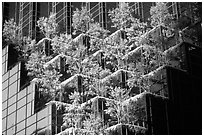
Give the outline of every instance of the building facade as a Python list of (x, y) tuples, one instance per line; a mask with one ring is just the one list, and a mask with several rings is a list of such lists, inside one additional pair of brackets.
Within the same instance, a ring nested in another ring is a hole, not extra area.
[[(144, 83), (150, 85), (147, 93), (141, 90), (138, 85), (131, 89), (131, 94), (132, 98), (143, 98), (145, 101), (142, 111), (143, 116), (136, 121), (131, 121), (138, 129), (138, 131), (131, 131), (124, 125), (117, 125), (113, 118), (110, 122), (111, 117), (105, 114), (106, 105), (105, 104), (107, 96), (104, 93), (103, 97), (94, 99), (91, 97), (83, 100), (82, 107), (88, 105), (94, 105), (93, 110), (96, 117), (101, 117), (108, 126), (107, 130), (108, 134), (120, 134), (124, 135), (129, 134), (202, 134), (201, 130), (202, 124), (202, 108), (202, 83), (201, 85), (202, 77), (202, 50), (200, 45), (202, 45), (202, 40), (193, 41), (192, 35), (184, 36), (179, 36), (179, 40), (175, 35), (171, 37), (166, 36), (163, 26), (154, 28), (145, 34), (144, 40), (140, 43), (145, 43), (145, 38), (159, 33), (162, 38), (165, 38), (167, 44), (162, 45), (163, 51), (170, 63), (166, 66), (162, 66), (145, 75), (144, 78)], [(19, 61), (16, 51), (9, 45), (3, 45), (2, 52), (2, 134), (5, 135), (56, 134), (73, 134), (73, 132), (67, 132), (66, 126), (63, 125), (63, 113), (66, 106), (70, 105), (65, 94), (73, 90), (70, 86), (70, 81), (75, 81), (75, 87), (79, 92), (83, 92), (83, 87), (82, 82), (85, 75), (77, 75), (71, 76), (67, 74), (62, 79), (61, 84), (63, 88), (63, 95), (61, 99), (57, 101), (43, 102), (39, 102), (42, 98), (35, 84), (35, 79), (31, 79), (27, 76), (27, 72), (24, 61)], [(49, 40), (40, 41), (43, 37), (36, 25), (37, 21), (40, 17), (48, 17), (51, 12), (56, 14), (56, 21), (59, 25), (59, 32), (71, 34), (73, 30), (71, 26), (72, 22), (72, 14), (75, 9), (85, 6), (92, 15), (93, 19), (100, 23), (101, 27), (110, 30), (111, 34), (109, 37), (122, 32), (110, 27), (112, 24), (107, 12), (120, 5), (118, 2), (17, 2), (13, 3), (7, 2), (3, 2), (3, 22), (13, 17), (20, 26), (20, 34), (23, 36), (29, 36), (38, 42), (42, 42), (42, 46), (49, 52), (50, 46)], [(192, 26), (186, 28), (183, 32), (190, 30), (195, 30), (192, 32), (200, 36), (202, 35), (200, 23), (194, 23), (192, 12), (192, 3), (168, 2), (169, 10), (178, 20), (182, 12), (191, 17), (192, 21)], [(134, 16), (139, 18), (143, 21), (147, 22), (150, 15), (149, 9), (156, 4), (153, 2), (132, 2), (128, 4), (134, 9)], [(120, 87), (125, 89), (129, 72), (126, 70), (118, 70), (101, 80), (102, 82), (114, 78), (119, 81)], [(142, 48), (139, 47), (132, 50), (130, 55), (128, 52), (124, 59), (126, 63), (136, 60), (139, 56)], [(58, 55), (49, 62), (57, 62), (60, 70), (62, 73), (66, 65), (63, 57)], [(97, 51), (92, 55), (96, 57), (100, 64), (108, 68), (102, 57), (102, 52)], [(77, 42), (84, 39), (84, 35), (73, 36)], [(111, 128), (119, 127), (118, 131)], [(148, 81), (145, 81), (145, 77), (149, 77)], [(58, 105), (63, 106), (57, 110)], [(140, 103), (138, 100), (136, 104)]]

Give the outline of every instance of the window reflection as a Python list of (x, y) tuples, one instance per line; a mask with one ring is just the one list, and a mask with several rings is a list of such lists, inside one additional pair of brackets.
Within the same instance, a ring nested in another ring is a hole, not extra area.
[(148, 17), (150, 17), (150, 12), (149, 12), (152, 4), (150, 3), (152, 2), (144, 2), (143, 5), (143, 10), (144, 20), (145, 22), (148, 21)]
[(5, 64), (5, 71), (4, 69), (5, 72), (3, 74), (7, 72), (7, 67), (8, 61), (6, 61)]
[(34, 124), (32, 125), (28, 127), (27, 126), (26, 133), (28, 135), (30, 135), (35, 133), (36, 129), (36, 124)]
[(2, 103), (2, 109), (3, 111), (6, 107), (7, 109), (7, 101), (6, 101)]
[(5, 70), (5, 64), (7, 63), (3, 63), (2, 66), (2, 73), (3, 75), (6, 71)]
[(51, 125), (52, 123), (52, 115), (49, 115), (48, 118), (48, 125)]
[(17, 80), (17, 76), (19, 76), (17, 74), (19, 73), (14, 74), (12, 77), (9, 78), (9, 84), (11, 84)]
[(23, 121), (18, 124), (17, 125), (17, 131), (15, 132), (18, 132), (23, 129), (25, 128), (25, 121)]
[(37, 135), (46, 135), (47, 131), (47, 128), (42, 128), (38, 129), (37, 127)]
[(3, 119), (2, 120), (2, 131), (6, 130), (6, 118), (5, 118)]
[(7, 62), (8, 58), (8, 54), (5, 54), (5, 59)]
[(18, 93), (18, 101), (20, 99), (26, 95), (26, 88), (22, 90)]
[(2, 52), (2, 56), (5, 55), (6, 51), (6, 47), (4, 48), (3, 48)]
[(30, 102), (29, 104), (28, 102), (27, 107), (27, 117), (31, 116), (31, 112), (32, 108), (30, 107), (32, 107)]
[(27, 118), (27, 126), (28, 126), (36, 122), (36, 114), (34, 115), (30, 116), (32, 117)]
[(7, 115), (7, 109), (6, 109), (2, 111), (2, 118), (6, 117)]
[(33, 85), (35, 84), (30, 84), (28, 87), (28, 93), (32, 93), (33, 91)]
[(5, 56), (2, 56), (2, 63), (6, 62), (5, 61)]
[(15, 111), (16, 109), (16, 103), (13, 104), (13, 105), (8, 108), (8, 115)]
[(21, 131), (16, 134), (17, 135), (25, 135), (25, 129)]
[(8, 72), (4, 74), (2, 78), (2, 82), (3, 82), (8, 79)]
[(7, 130), (7, 135), (13, 135), (15, 132), (15, 127), (13, 127)]
[(15, 115), (16, 113), (15, 112), (13, 113), (12, 114), (8, 116), (7, 121), (7, 128), (11, 128), (10, 127), (15, 125)]
[(39, 120), (43, 118), (48, 116), (48, 107), (45, 108), (37, 113), (37, 120)]
[(15, 94), (16, 94), (17, 90), (17, 82), (13, 83), (13, 84), (9, 86), (9, 98)]
[(24, 97), (24, 98), (17, 102), (17, 107), (18, 109), (24, 105), (26, 105), (26, 97)]
[(45, 118), (37, 122), (37, 129), (41, 129), (47, 126), (48, 126), (48, 118)]
[(47, 128), (46, 134), (49, 135), (53, 134), (52, 133), (51, 130), (52, 132), (51, 128), (52, 130), (52, 125), (49, 125)]
[(30, 93), (29, 95), (28, 93), (27, 99), (27, 103), (32, 101), (33, 99), (34, 101), (34, 95), (33, 94), (35, 93)]
[(17, 110), (17, 123), (25, 119), (26, 111), (26, 106), (22, 107), (21, 109)]
[(16, 102), (16, 96), (14, 96), (8, 100), (8, 106), (9, 106)]
[(8, 92), (8, 88), (7, 88), (3, 90), (2, 93), (2, 102), (6, 101), (7, 99)]
[(15, 65), (10, 71), (10, 76), (11, 76), (18, 71), (18, 65)]
[(6, 89), (4, 88), (8, 87), (8, 80), (6, 80), (6, 81), (2, 83), (2, 89)]

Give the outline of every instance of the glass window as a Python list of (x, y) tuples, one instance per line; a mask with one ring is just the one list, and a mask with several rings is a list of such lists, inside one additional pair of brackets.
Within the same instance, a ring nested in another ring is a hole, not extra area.
[[(22, 77), (20, 76), (21, 74), (19, 70), (18, 73), (18, 78)], [(21, 66), (20, 64), (19, 66)], [(19, 68), (20, 70), (20, 67)]]
[(2, 93), (2, 102), (6, 101), (7, 99), (8, 92), (8, 88), (7, 88), (3, 90)]
[[(18, 79), (17, 82), (18, 82), (17, 87), (17, 92), (21, 91), (20, 90), (20, 79)], [(20, 72), (19, 73), (20, 75)], [(19, 76), (19, 78), (20, 78), (20, 77)]]
[(2, 109), (3, 111), (6, 107), (7, 109), (7, 101), (6, 101), (2, 103)]
[(18, 73), (15, 74), (11, 77), (9, 79), (9, 85), (16, 81), (17, 79)]
[(52, 115), (49, 115), (48, 118), (48, 125), (51, 125), (52, 123)]
[(5, 56), (2, 56), (2, 63), (6, 62), (5, 61)]
[(49, 116), (52, 112), (52, 106), (51, 103), (48, 107), (49, 113), (48, 111)]
[(45, 118), (37, 122), (37, 129), (41, 129), (47, 126), (48, 126), (48, 117)]
[(6, 52), (6, 48), (7, 47), (3, 48), (2, 53), (2, 57)]
[(14, 96), (8, 100), (8, 106), (9, 106), (16, 102), (16, 96)]
[(6, 71), (5, 70), (5, 63), (3, 63), (2, 66), (2, 73), (3, 75)]
[(7, 62), (8, 58), (8, 54), (5, 54), (5, 59)]
[(25, 135), (25, 129), (21, 131), (17, 133), (15, 134), (17, 135)]
[(26, 97), (24, 97), (24, 98), (19, 101), (18, 101), (17, 105), (17, 109), (18, 109), (23, 106), (26, 105)]
[(34, 114), (35, 112), (34, 113), (34, 108), (35, 102), (34, 101), (35, 100), (31, 101), (32, 105), (32, 112), (30, 113)]
[(10, 71), (10, 76), (11, 76), (18, 71), (18, 64), (14, 66)]
[(37, 113), (37, 121), (47, 116), (48, 116), (48, 107), (45, 108)]
[(34, 93), (29, 93), (31, 94), (28, 94), (27, 98), (27, 102), (32, 102), (30, 101), (34, 100)]
[(17, 125), (17, 131), (15, 132), (18, 132), (23, 129), (25, 128), (25, 120), (23, 121), (18, 124)]
[(43, 128), (37, 128), (37, 135), (46, 135), (47, 131), (47, 127)]
[(47, 127), (46, 134), (47, 135), (51, 135), (52, 134), (51, 130), (52, 132), (51, 128), (52, 130), (52, 125), (50, 125)]
[(28, 135), (30, 135), (35, 133), (36, 131), (36, 124), (34, 124), (32, 125), (28, 127), (27, 126), (26, 133)]
[(97, 2), (91, 2), (90, 5), (90, 9), (94, 8), (97, 4), (100, 4)]
[(34, 89), (33, 89), (35, 85), (36, 84), (32, 83), (28, 86), (28, 93), (30, 93), (34, 92)]
[(5, 118), (3, 119), (2, 120), (2, 131), (6, 130), (6, 118)]
[(8, 72), (4, 74), (2, 78), (2, 82), (3, 82), (8, 79)]
[(16, 109), (16, 103), (13, 104), (13, 105), (8, 108), (8, 115), (15, 111)]
[(1, 133), (3, 134), (1, 135), (6, 135), (6, 131), (5, 131)]
[(15, 127), (11, 127), (11, 128), (7, 130), (7, 135), (13, 135), (15, 132)]
[(9, 98), (15, 94), (17, 93), (17, 82), (13, 83), (13, 84), (9, 86)]
[(4, 88), (8, 87), (8, 80), (7, 80), (3, 82), (2, 85), (2, 89), (6, 89)]
[(36, 122), (36, 114), (32, 115), (31, 117), (27, 118), (27, 126), (28, 126)]
[(21, 62), (19, 62), (18, 69), (19, 70), (21, 70)]
[(25, 119), (26, 111), (26, 106), (22, 107), (21, 109), (17, 110), (17, 123)]
[(5, 72), (3, 74), (7, 72), (7, 67), (8, 61), (6, 61), (5, 64)]
[(31, 102), (27, 104), (27, 117), (31, 116), (32, 108)]
[(6, 117), (7, 115), (7, 109), (6, 109), (2, 111), (2, 118)]
[(15, 121), (16, 113), (15, 112), (13, 113), (7, 117), (7, 127), (9, 128), (15, 125)]
[(18, 93), (18, 100), (19, 100), (25, 96), (26, 94), (26, 88), (22, 90)]
[(152, 5), (152, 3), (150, 2), (144, 2), (143, 5), (143, 9), (144, 21), (148, 21), (148, 19), (150, 16), (150, 9)]

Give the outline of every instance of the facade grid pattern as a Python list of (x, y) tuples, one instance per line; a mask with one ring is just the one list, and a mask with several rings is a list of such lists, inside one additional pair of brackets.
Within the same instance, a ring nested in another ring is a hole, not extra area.
[[(154, 71), (149, 72), (141, 78), (143, 84), (148, 85), (148, 89), (142, 89), (142, 85), (138, 84), (140, 88), (136, 87), (130, 90), (131, 95), (135, 98), (139, 97), (141, 100), (137, 102), (138, 104), (142, 102), (145, 104), (142, 109), (142, 114), (147, 118), (136, 121), (132, 121), (132, 123), (140, 128), (148, 129), (147, 134), (172, 134), (179, 133), (179, 131), (173, 130), (174, 123), (173, 119), (176, 118), (172, 112), (173, 107), (177, 110), (181, 109), (187, 112), (187, 108), (182, 108), (179, 103), (183, 101), (183, 102), (187, 104), (189, 97), (182, 92), (180, 93), (180, 89), (183, 87), (189, 87), (189, 91), (185, 88), (187, 92), (191, 92), (194, 88), (199, 90), (199, 82), (200, 78), (197, 70), (201, 71), (202, 65), (200, 64), (202, 53), (200, 52), (201, 48), (185, 42), (184, 40), (178, 39), (174, 35), (170, 41), (164, 27), (158, 26), (146, 33), (147, 38), (153, 35), (157, 35), (163, 39), (167, 38), (167, 44), (162, 47), (165, 54), (170, 55), (172, 54), (182, 59), (178, 61), (174, 58), (169, 57), (169, 66), (165, 67), (161, 66)], [(56, 109), (59, 102), (49, 102), (38, 111), (36, 111), (36, 98), (40, 95), (35, 84), (35, 80), (31, 81), (25, 87), (21, 85), (22, 81), (22, 75), (24, 73), (24, 64), (19, 61), (9, 64), (9, 58), (11, 50), (10, 45), (3, 46), (2, 55), (2, 134), (7, 135), (58, 134), (62, 134), (64, 129), (62, 123), (62, 115), (60, 111)], [(18, 3), (15, 3), (16, 9), (19, 9), (19, 24), (21, 28), (20, 34), (23, 36), (29, 36), (33, 39), (36, 38), (38, 42), (42, 37), (36, 25), (36, 21), (43, 16), (48, 16), (51, 12), (56, 14), (56, 21), (59, 25), (59, 32), (71, 34), (72, 32), (72, 13), (75, 8), (85, 5), (95, 21), (99, 22), (102, 27), (109, 30), (114, 34), (119, 36), (120, 42), (123, 42), (122, 38), (122, 32), (111, 28), (111, 22), (109, 17), (108, 19), (108, 11), (119, 6), (119, 2), (90, 2), (86, 3), (82, 2), (46, 2), (42, 3), (36, 2), (22, 2)], [(88, 99), (83, 99), (82, 105), (92, 105), (95, 117), (101, 117), (104, 119), (103, 124), (109, 123), (110, 129), (114, 124), (115, 120), (108, 122), (108, 116), (106, 115), (104, 110), (106, 107), (105, 103), (107, 98), (105, 98), (103, 92), (103, 97), (87, 100)], [(149, 10), (151, 6), (155, 5), (155, 2), (131, 2), (130, 4), (134, 11), (134, 14), (143, 21), (147, 21), (150, 16)], [(178, 19), (182, 13), (186, 12), (189, 16), (191, 11), (185, 9), (191, 9), (191, 3), (173, 2), (168, 2), (168, 10)], [(68, 81), (74, 81), (76, 90), (84, 93), (84, 89), (81, 83), (88, 77), (81, 75), (74, 75), (63, 81), (63, 93), (73, 91), (67, 82)], [(119, 82), (112, 83), (123, 88), (127, 88), (127, 81), (130, 72), (126, 71), (125, 68), (118, 70), (108, 77), (115, 79)], [(142, 47), (130, 51), (134, 54), (127, 53), (127, 59), (125, 63), (132, 62), (131, 56), (135, 55), (133, 60), (135, 60), (141, 57), (137, 56), (142, 54)], [(178, 73), (178, 79), (189, 78), (192, 83), (188, 85), (184, 83), (180, 82), (179, 89), (174, 89), (173, 85), (177, 85), (170, 78), (176, 79), (176, 73)], [(63, 58), (59, 56), (55, 61), (60, 71), (60, 67), (65, 68), (66, 57)], [(103, 53), (97, 51), (96, 58), (101, 66), (106, 61), (102, 59)], [(87, 40), (84, 44), (83, 38), (87, 35), (80, 35), (75, 38), (83, 45), (87, 45)], [(2, 10), (6, 11), (11, 7), (5, 3)], [(45, 40), (43, 45), (45, 50), (49, 42)], [(125, 129), (125, 133), (122, 126), (122, 135), (130, 132)], [(13, 17), (5, 13), (5, 18)], [(109, 78), (105, 78), (101, 81), (109, 81)], [(143, 44), (146, 44), (146, 37), (144, 37)], [(183, 96), (183, 100), (179, 102), (180, 96)], [(180, 95), (176, 96), (178, 93), (173, 91), (178, 91)], [(183, 120), (179, 114), (180, 121), (179, 122)], [(197, 79), (198, 83), (192, 82)], [(63, 101), (67, 99), (64, 95)], [(174, 100), (170, 103), (169, 103), (170, 99)], [(144, 79), (148, 76), (148, 80)], [(174, 48), (172, 51), (172, 44)], [(48, 48), (49, 52), (51, 47)], [(110, 36), (110, 42), (112, 39)], [(143, 91), (149, 91), (146, 93)], [(198, 96), (195, 97), (197, 100)], [(185, 114), (181, 112), (180, 114)]]

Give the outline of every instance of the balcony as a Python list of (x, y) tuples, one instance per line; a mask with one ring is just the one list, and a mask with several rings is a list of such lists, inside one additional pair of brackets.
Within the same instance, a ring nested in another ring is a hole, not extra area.
[(168, 94), (167, 79), (167, 73), (165, 67), (166, 66), (162, 66), (153, 71), (147, 74), (142, 76), (139, 81), (139, 88), (141, 88), (140, 91), (143, 91), (141, 92), (147, 91), (153, 94), (163, 97), (168, 98)]
[(200, 76), (199, 74), (203, 71), (201, 70), (202, 66), (202, 51), (200, 47), (199, 46), (195, 46), (189, 43), (185, 42), (182, 42), (177, 45), (172, 47), (165, 51), (164, 50), (164, 54), (166, 57), (167, 64), (172, 67), (186, 71), (191, 74), (194, 75)]

